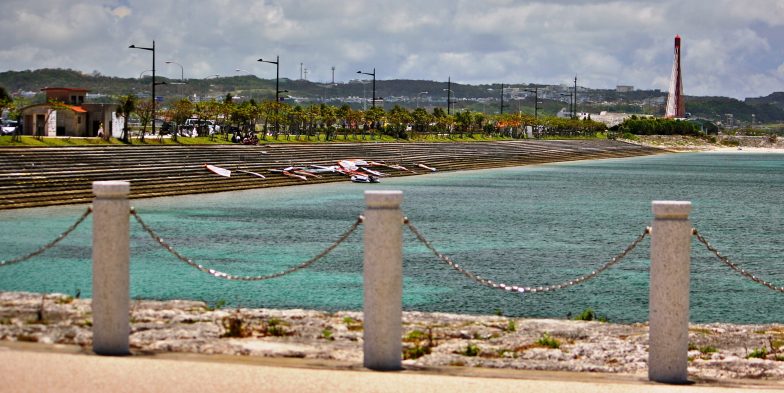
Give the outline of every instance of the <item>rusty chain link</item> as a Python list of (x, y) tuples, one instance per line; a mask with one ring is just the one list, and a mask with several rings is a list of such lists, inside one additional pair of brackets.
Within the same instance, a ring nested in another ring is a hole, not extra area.
[(230, 274), (207, 268), (200, 264), (196, 263), (191, 259), (184, 256), (175, 250), (150, 228), (141, 218), (132, 207), (130, 213), (150, 236), (170, 253), (188, 265), (213, 276), (219, 278), (236, 281), (258, 281), (276, 278), (292, 273), (310, 266), (320, 259), (328, 254), (347, 239), (359, 226), (363, 221), (363, 217), (359, 216), (352, 226), (346, 231), (332, 244), (319, 254), (300, 264), (290, 268), (273, 274), (257, 276), (239, 276)]
[(591, 279), (618, 262), (634, 249), (650, 232), (650, 227), (648, 227), (628, 246), (624, 250), (609, 261), (597, 269), (589, 273), (571, 280), (555, 285), (532, 287), (517, 285), (511, 285), (500, 283), (487, 279), (467, 270), (451, 260), (449, 257), (437, 251), (434, 247), (408, 219), (404, 217), (404, 223), (411, 231), (420, 242), (421, 242), (443, 262), (462, 274), (481, 285), (510, 292), (526, 293), (547, 292), (563, 289), (582, 283)]
[(778, 287), (771, 283), (761, 279), (755, 275), (741, 268), (726, 257), (720, 254), (720, 252), (715, 248), (700, 234), (696, 228), (692, 228), (692, 233), (700, 243), (701, 243), (710, 251), (722, 262), (730, 268), (745, 277), (772, 290), (784, 293), (784, 286)]
[(53, 240), (40, 248), (26, 255), (12, 259), (0, 261), (0, 266), (5, 266), (25, 261), (46, 251), (54, 246), (66, 237), (82, 223), (92, 212), (92, 206), (88, 206), (86, 210), (77, 220), (74, 224), (73, 224), (57, 237)]

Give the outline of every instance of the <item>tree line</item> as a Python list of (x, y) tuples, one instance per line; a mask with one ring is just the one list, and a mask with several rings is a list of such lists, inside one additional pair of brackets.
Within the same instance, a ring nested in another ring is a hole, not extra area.
[[(190, 117), (210, 121), (217, 125), (221, 135), (228, 139), (231, 133), (259, 134), (260, 139), (284, 139), (307, 140), (322, 137), (326, 140), (333, 140), (339, 137), (361, 139), (374, 138), (386, 135), (400, 139), (409, 139), (431, 135), (447, 137), (460, 137), (478, 134), (494, 137), (525, 138), (562, 137), (591, 137), (606, 130), (605, 124), (589, 120), (567, 119), (552, 117), (536, 117), (521, 113), (488, 115), (483, 113), (465, 110), (448, 115), (443, 108), (436, 107), (430, 112), (422, 108), (410, 110), (397, 105), (387, 111), (378, 106), (363, 110), (355, 109), (347, 104), (336, 106), (320, 103), (303, 106), (270, 100), (259, 102), (252, 100), (237, 102), (228, 95), (222, 100), (194, 102), (187, 98), (180, 99), (159, 111), (158, 116), (173, 124), (170, 129), (175, 130)], [(120, 100), (123, 111), (140, 119), (142, 138), (152, 120), (152, 106), (150, 102), (137, 100), (132, 96), (124, 96)], [(203, 126), (197, 129), (200, 136), (209, 135), (209, 127)]]

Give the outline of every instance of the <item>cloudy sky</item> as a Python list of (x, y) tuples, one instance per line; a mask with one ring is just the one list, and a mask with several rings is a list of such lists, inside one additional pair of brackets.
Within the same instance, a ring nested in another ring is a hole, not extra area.
[(406, 79), (451, 80), (463, 83), (569, 83), (577, 75), (579, 85), (594, 88), (612, 88), (620, 84), (642, 89), (668, 89), (675, 33), (683, 37), (684, 91), (690, 95), (720, 95), (738, 98), (762, 96), (784, 89), (784, 0), (628, 0), (624, 1), (576, 0), (520, 1), (507, 0), (319, 0), (2, 0), (0, 11), (0, 71), (48, 68), (67, 68), (113, 76), (135, 77), (152, 66), (149, 51), (128, 49), (128, 45), (150, 46), (155, 39), (157, 74), (174, 78), (180, 77), (180, 67), (164, 61), (181, 63), (186, 78), (203, 78), (215, 74), (226, 76), (250, 73), (262, 78), (275, 78), (274, 66), (255, 61), (280, 55), (281, 77), (300, 78), (300, 63), (304, 63), (310, 81), (330, 81), (333, 65), (337, 82), (357, 78), (356, 70), (377, 71), (377, 79)]

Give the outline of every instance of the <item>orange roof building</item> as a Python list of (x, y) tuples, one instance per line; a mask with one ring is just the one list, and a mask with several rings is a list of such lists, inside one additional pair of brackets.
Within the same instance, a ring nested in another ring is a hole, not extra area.
[(88, 137), (98, 136), (99, 132), (115, 134), (117, 129), (122, 129), (122, 120), (116, 118), (117, 104), (105, 104), (85, 103), (85, 98), (88, 90), (79, 88), (49, 87), (40, 89), (46, 93), (47, 103), (31, 105), (21, 109), (22, 134), (29, 135), (37, 135), (50, 137), (59, 136)]

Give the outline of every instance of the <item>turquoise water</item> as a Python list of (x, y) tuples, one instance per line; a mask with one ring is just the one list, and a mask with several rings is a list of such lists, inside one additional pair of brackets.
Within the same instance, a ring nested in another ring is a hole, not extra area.
[[(652, 221), (651, 200), (689, 200), (693, 202), (692, 222), (715, 246), (743, 267), (778, 285), (784, 285), (784, 244), (782, 237), (784, 182), (784, 154), (690, 153), (626, 159), (601, 160), (387, 179), (381, 184), (362, 185), (342, 183), (131, 201), (143, 218), (180, 252), (207, 266), (233, 274), (252, 275), (269, 274), (297, 264), (321, 251), (347, 229), (364, 208), (363, 189), (395, 189), (404, 191), (404, 213), (441, 250), (463, 266), (485, 277), (525, 286), (558, 283), (593, 270), (627, 246)], [(647, 321), (649, 239), (617, 265), (588, 283), (552, 293), (515, 295), (479, 286), (435, 259), (406, 230), (404, 272), (404, 309), (413, 310), (560, 318), (591, 307), (614, 322)], [(220, 280), (193, 269), (168, 254), (132, 221), (131, 297), (151, 299), (186, 298), (250, 307), (299, 308), (331, 310), (362, 308), (362, 237), (361, 230), (326, 258), (304, 271), (264, 282), (236, 282)], [(784, 322), (784, 295), (751, 282), (724, 267), (696, 241), (692, 244), (691, 321), (744, 323)], [(55, 249), (24, 263), (0, 268), (0, 290), (15, 290), (74, 293), (78, 288), (84, 297), (91, 294), (91, 217)], [(27, 253), (55, 237), (82, 213), (85, 205), (0, 211), (0, 258), (5, 259)]]

